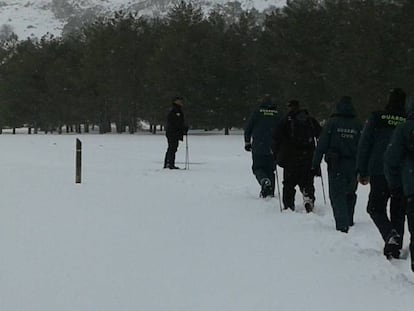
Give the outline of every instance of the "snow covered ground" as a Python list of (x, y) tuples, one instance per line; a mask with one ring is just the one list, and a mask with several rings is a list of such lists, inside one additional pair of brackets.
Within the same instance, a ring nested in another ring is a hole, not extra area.
[[(324, 207), (319, 180), (315, 182), (318, 189), (318, 204), (316, 213), (307, 215), (303, 210), (280, 213), (277, 198), (265, 202), (258, 198), (259, 188), (251, 173), (250, 155), (243, 150), (243, 138), (239, 135), (193, 135), (189, 136), (191, 165), (190, 170), (161, 170), (166, 144), (163, 135), (80, 135), (84, 145), (83, 184), (74, 184), (74, 157), (75, 135), (0, 135), (0, 172), (3, 181), (0, 191), (0, 310), (11, 311), (114, 311), (162, 311), (244, 311), (302, 311), (411, 310), (414, 303), (414, 279), (407, 260), (387, 262), (381, 254), (382, 244), (379, 234), (365, 212), (367, 188), (360, 188), (355, 227), (346, 235), (335, 231), (330, 207)], [(177, 155), (178, 162), (184, 161), (185, 149), (181, 147)]]

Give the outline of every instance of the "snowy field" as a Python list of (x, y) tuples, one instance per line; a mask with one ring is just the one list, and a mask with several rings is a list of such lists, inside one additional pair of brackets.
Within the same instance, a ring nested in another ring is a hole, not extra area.
[[(307, 215), (303, 210), (280, 212), (277, 199), (266, 201), (258, 198), (259, 188), (251, 172), (250, 155), (243, 150), (243, 138), (239, 135), (193, 135), (189, 137), (191, 170), (161, 170), (167, 140), (161, 135), (80, 135), (84, 145), (83, 184), (74, 184), (74, 135), (0, 135), (1, 149), (0, 156), (2, 183), (0, 190), (0, 310), (9, 311), (283, 311), (370, 311), (411, 310), (414, 303), (414, 276), (409, 270), (409, 260), (386, 261), (381, 253), (383, 245), (379, 234), (365, 212), (368, 187), (360, 188), (356, 216), (356, 224), (347, 235), (335, 231), (331, 208), (324, 206), (319, 179), (316, 183), (318, 191), (316, 213)], [(182, 144), (177, 156), (178, 165), (183, 167), (185, 149)]]

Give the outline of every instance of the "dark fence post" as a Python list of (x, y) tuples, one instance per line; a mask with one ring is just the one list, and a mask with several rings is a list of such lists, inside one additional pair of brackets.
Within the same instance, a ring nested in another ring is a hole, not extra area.
[(81, 176), (82, 158), (82, 144), (80, 140), (78, 139), (76, 139), (76, 183), (81, 183)]

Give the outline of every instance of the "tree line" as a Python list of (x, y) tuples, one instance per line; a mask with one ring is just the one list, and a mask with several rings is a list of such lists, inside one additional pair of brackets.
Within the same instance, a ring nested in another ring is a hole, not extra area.
[(390, 87), (401, 87), (409, 93), (414, 89), (414, 1), (357, 0), (291, 0), (283, 7), (260, 13), (256, 10), (244, 11), (238, 3), (231, 3), (223, 10), (213, 10), (208, 13), (190, 3), (182, 2), (171, 9), (165, 17), (145, 17), (117, 11), (110, 17), (101, 17), (64, 37), (57, 37), (47, 34), (40, 39), (19, 40), (13, 33), (0, 41), (0, 128), (27, 126), (30, 132), (57, 130), (88, 131), (89, 127), (97, 125), (101, 133), (109, 132), (113, 123), (118, 133), (138, 131), (140, 119), (147, 122), (153, 127), (163, 124), (173, 96), (179, 95), (185, 97), (187, 118), (192, 128), (223, 129), (242, 127), (261, 95), (270, 93), (282, 110), (287, 99), (296, 98), (320, 120), (327, 118), (332, 111), (332, 104), (342, 95), (352, 96), (360, 117), (365, 118), (369, 111), (383, 107)]

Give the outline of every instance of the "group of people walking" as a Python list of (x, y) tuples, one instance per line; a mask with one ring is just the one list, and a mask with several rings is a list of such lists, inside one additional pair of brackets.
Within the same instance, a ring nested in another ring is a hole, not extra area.
[[(315, 201), (314, 176), (322, 177), (320, 166), (323, 157), (327, 165), (329, 195), (334, 217), (336, 230), (347, 233), (354, 224), (354, 214), (357, 197), (356, 193), (358, 182), (362, 185), (370, 185), (370, 189), (367, 211), (377, 228), (384, 242), (383, 254), (388, 258), (399, 258), (402, 251), (405, 222), (407, 217), (410, 234), (411, 267), (414, 273), (414, 97), (407, 101), (405, 92), (399, 88), (390, 90), (387, 104), (383, 110), (373, 111), (363, 127), (356, 115), (351, 97), (345, 95), (336, 104), (335, 111), (322, 128), (315, 118), (295, 100), (290, 100), (287, 104), (288, 111), (283, 117), (278, 111), (269, 94), (262, 97), (257, 108), (250, 117), (244, 129), (245, 150), (252, 153), (252, 170), (261, 188), (260, 196), (264, 198), (274, 196), (278, 180), (276, 166), (283, 167), (282, 203), (285, 210), (295, 210), (296, 187), (298, 186), (303, 197), (303, 205), (308, 214), (314, 210)], [(183, 97), (175, 97), (167, 118), (166, 131), (168, 146), (164, 161), (164, 168), (179, 169), (175, 164), (175, 155), (179, 142), (188, 131), (182, 110)], [(387, 210), (388, 202), (390, 207), (389, 216)]]
[[(276, 165), (283, 167), (283, 183), (282, 200), (284, 210), (295, 210), (295, 189), (298, 185), (303, 197), (303, 204), (307, 212), (313, 212), (315, 199), (314, 176), (321, 176), (320, 164), (323, 158), (327, 164), (329, 194), (337, 231), (347, 233), (354, 224), (354, 214), (357, 197), (356, 193), (358, 182), (362, 185), (370, 185), (370, 190), (367, 211), (379, 231), (384, 243), (383, 253), (388, 258), (399, 258), (403, 244), (405, 220), (407, 216), (410, 235), (411, 266), (414, 273), (414, 98), (406, 103), (406, 95), (402, 89), (396, 88), (390, 91), (386, 107), (382, 110), (373, 112), (364, 126), (357, 119), (351, 97), (345, 95), (337, 102), (335, 111), (323, 127), (311, 116), (307, 110), (300, 107), (300, 103), (296, 100), (289, 101), (287, 114), (281, 117), (272, 101), (271, 96), (267, 95), (262, 98), (258, 107), (252, 114), (244, 128), (245, 151), (251, 151), (253, 162), (252, 169), (261, 188), (260, 197), (274, 196)], [(390, 217), (387, 212), (388, 201), (390, 201)]]
[(322, 129), (316, 119), (311, 116), (307, 110), (300, 107), (299, 100), (290, 100), (287, 105), (288, 111), (286, 115), (281, 117), (271, 99), (270, 95), (265, 95), (261, 101), (258, 108), (253, 112), (246, 125), (244, 133), (245, 145), (245, 150), (252, 152), (253, 163), (252, 170), (261, 187), (260, 196), (265, 198), (269, 196), (274, 196), (276, 166), (284, 167), (283, 178), (283, 201), (284, 209), (295, 210), (296, 185), (303, 195), (304, 205), (308, 213), (313, 210), (315, 200), (314, 175), (312, 168), (312, 161), (316, 145), (316, 141), (319, 137)]

